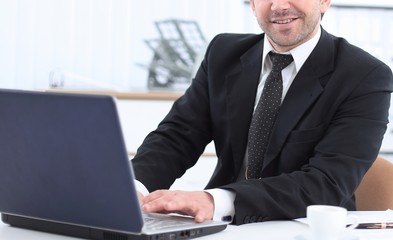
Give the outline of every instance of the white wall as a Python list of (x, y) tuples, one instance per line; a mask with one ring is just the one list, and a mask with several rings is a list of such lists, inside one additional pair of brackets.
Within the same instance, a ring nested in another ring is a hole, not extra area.
[(243, 11), (244, 3), (240, 0), (160, 0), (146, 1), (124, 0), (0, 0), (0, 87), (31, 89), (48, 87), (50, 71), (55, 71), (65, 73), (65, 86), (70, 87), (85, 87), (133, 90), (143, 89), (146, 85), (147, 71), (136, 64), (148, 64), (152, 56), (152, 51), (144, 44), (143, 39), (159, 38), (159, 33), (152, 22), (172, 18), (198, 21), (207, 39), (222, 31), (241, 31), (243, 27)]

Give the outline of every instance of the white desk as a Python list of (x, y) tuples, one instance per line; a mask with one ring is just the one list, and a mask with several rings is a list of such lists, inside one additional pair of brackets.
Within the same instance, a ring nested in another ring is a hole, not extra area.
[[(294, 237), (307, 233), (308, 229), (307, 225), (296, 221), (272, 221), (260, 223), (250, 224), (239, 226), (229, 225), (227, 229), (221, 232), (208, 236), (196, 238), (202, 240), (222, 239), (229, 240), (236, 240), (253, 237), (257, 239), (276, 240), (292, 240), (301, 239)], [(38, 240), (76, 240), (77, 238), (66, 237), (64, 236), (45, 233), (16, 228), (0, 223), (0, 240), (17, 240), (21, 239)], [(393, 240), (393, 229), (371, 230), (367, 229), (365, 230), (357, 229), (352, 231), (352, 235), (359, 237), (359, 240)], [(363, 212), (356, 212), (356, 215), (363, 216), (371, 213)], [(371, 212), (373, 215), (375, 212)]]
[[(251, 224), (236, 226), (229, 225), (224, 231), (204, 237), (196, 238), (202, 240), (220, 239), (231, 240), (240, 240), (246, 236), (256, 236), (261, 235), (258, 239), (275, 240), (293, 239), (292, 236), (295, 236), (307, 230), (307, 226), (301, 223), (292, 221), (280, 221), (276, 222), (270, 222)], [(0, 240), (17, 240), (21, 239), (36, 240), (76, 240), (77, 238), (66, 237), (58, 235), (33, 231), (11, 227), (1, 223), (0, 226)]]

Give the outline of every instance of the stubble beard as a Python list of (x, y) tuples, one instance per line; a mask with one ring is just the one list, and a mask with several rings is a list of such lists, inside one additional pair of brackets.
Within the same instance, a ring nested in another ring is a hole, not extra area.
[[(318, 19), (313, 18), (312, 21), (306, 22), (302, 25), (300, 29), (291, 29), (280, 31), (280, 32), (276, 30), (269, 27), (271, 21), (267, 20), (269, 22), (267, 23), (258, 20), (259, 25), (265, 33), (273, 46), (281, 49), (285, 49), (289, 50), (294, 48), (307, 41), (313, 37), (316, 28), (319, 23)], [(297, 12), (293, 13), (285, 13), (280, 16), (298, 16), (298, 19), (294, 21), (301, 21), (305, 19), (305, 14)], [(273, 13), (272, 16), (276, 16), (279, 14)]]

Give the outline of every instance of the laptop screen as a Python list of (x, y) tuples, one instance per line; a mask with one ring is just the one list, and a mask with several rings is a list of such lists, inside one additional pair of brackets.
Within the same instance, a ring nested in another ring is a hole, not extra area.
[(143, 223), (139, 205), (134, 188), (132, 171), (123, 139), (114, 99), (108, 96), (64, 94), (10, 90), (0, 90), (0, 212), (41, 219), (46, 219), (58, 222), (137, 233), (141, 231)]

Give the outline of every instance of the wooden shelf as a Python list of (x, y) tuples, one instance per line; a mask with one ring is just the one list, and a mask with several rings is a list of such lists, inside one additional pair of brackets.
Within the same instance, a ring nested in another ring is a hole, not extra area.
[(108, 95), (113, 96), (119, 99), (128, 100), (160, 100), (173, 101), (179, 98), (183, 93), (183, 92), (149, 91), (142, 92), (120, 91), (91, 90), (69, 89), (47, 89), (43, 90), (49, 92), (70, 93), (85, 94)]

